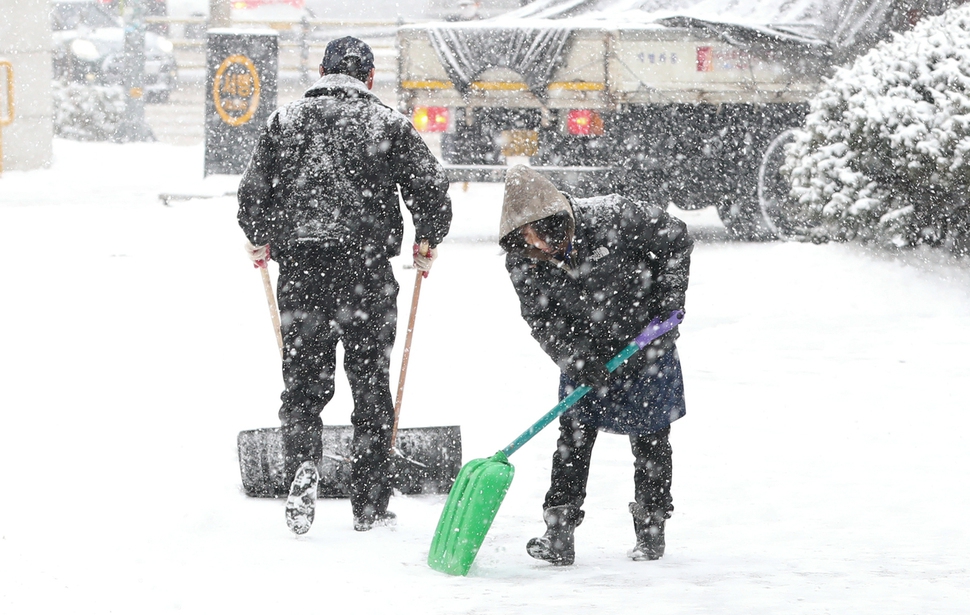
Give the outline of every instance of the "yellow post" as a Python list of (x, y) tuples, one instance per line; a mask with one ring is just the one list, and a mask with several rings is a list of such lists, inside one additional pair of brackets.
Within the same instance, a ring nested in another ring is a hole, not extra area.
[(0, 71), (6, 84), (4, 89), (6, 92), (6, 103), (5, 108), (0, 108), (0, 176), (2, 176), (3, 166), (2, 128), (12, 123), (14, 118), (14, 73), (12, 64), (8, 61), (4, 60), (0, 60)]

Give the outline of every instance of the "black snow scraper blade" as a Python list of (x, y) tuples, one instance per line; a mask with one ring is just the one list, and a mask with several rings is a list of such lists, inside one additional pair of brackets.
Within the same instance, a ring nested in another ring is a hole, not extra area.
[[(398, 430), (395, 449), (392, 454), (392, 487), (405, 495), (447, 494), (456, 478), (461, 466), (461, 439), (459, 426), (404, 428)], [(285, 484), (282, 440), (279, 428), (264, 428), (239, 432), (237, 443), (243, 491), (250, 497), (286, 497), (290, 485)], [(350, 495), (352, 425), (341, 426), (325, 426), (322, 435), (324, 455), (318, 465), (319, 477), (318, 498), (344, 498)]]

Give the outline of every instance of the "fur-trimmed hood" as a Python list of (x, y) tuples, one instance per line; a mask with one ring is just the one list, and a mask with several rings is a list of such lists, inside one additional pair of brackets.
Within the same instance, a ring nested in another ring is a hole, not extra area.
[(499, 232), (500, 242), (504, 247), (508, 245), (506, 237), (524, 225), (563, 212), (567, 213), (573, 227), (574, 223), (574, 214), (569, 199), (554, 186), (551, 181), (535, 171), (523, 165), (517, 165), (510, 168), (506, 173), (505, 190)]

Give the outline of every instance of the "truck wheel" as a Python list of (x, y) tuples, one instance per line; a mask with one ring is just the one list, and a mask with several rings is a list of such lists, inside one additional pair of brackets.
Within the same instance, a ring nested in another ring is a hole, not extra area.
[(720, 161), (719, 190), (714, 194), (718, 215), (732, 238), (743, 241), (768, 241), (776, 238), (763, 216), (758, 199), (758, 171), (767, 139), (763, 131), (752, 134), (751, 144), (745, 145), (739, 140), (737, 144), (737, 151), (733, 153), (725, 152), (726, 157)]
[(781, 168), (785, 161), (785, 146), (794, 140), (794, 130), (787, 130), (776, 137), (768, 146), (763, 156), (758, 175), (758, 204), (766, 225), (774, 235), (785, 240), (802, 240), (817, 222), (812, 214), (799, 204), (790, 194), (790, 182), (781, 172)]
[(743, 241), (767, 241), (775, 238), (763, 220), (756, 198), (740, 198), (729, 200), (721, 200), (716, 206), (718, 215), (732, 238)]

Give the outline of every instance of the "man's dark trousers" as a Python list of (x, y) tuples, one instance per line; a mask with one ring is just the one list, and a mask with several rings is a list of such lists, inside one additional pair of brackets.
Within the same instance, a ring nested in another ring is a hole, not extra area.
[(321, 413), (334, 394), (337, 342), (341, 341), (344, 351), (344, 369), (349, 381), (354, 403), (351, 421), (354, 427), (351, 500), (355, 517), (385, 513), (391, 491), (388, 460), (393, 419), (393, 405), (389, 382), (390, 357), (396, 334), (398, 285), (388, 259), (383, 255), (368, 257), (353, 249), (310, 246), (287, 250), (280, 258), (279, 300), (284, 350), (283, 371), (285, 385), (280, 412), (287, 481), (291, 481), (298, 466), (305, 460), (319, 461), (322, 456), (322, 426)]

